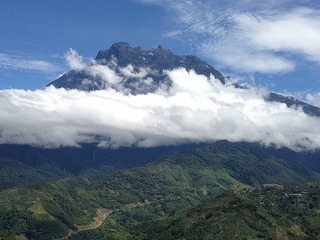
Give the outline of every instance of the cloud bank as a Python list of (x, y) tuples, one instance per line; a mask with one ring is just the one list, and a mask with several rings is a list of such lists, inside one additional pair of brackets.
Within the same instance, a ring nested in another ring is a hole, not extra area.
[(320, 27), (320, 4), (314, 1), (287, 0), (281, 1), (270, 0), (264, 1), (244, 0), (238, 1), (184, 0), (180, 1), (158, 0), (135, 0), (145, 4), (156, 4), (167, 10), (175, 23), (170, 31), (163, 35), (167, 37), (187, 40), (204, 55), (225, 67), (242, 72), (276, 73), (293, 71), (296, 66), (295, 57), (320, 64)]
[[(95, 142), (98, 146), (114, 148), (122, 146), (130, 146), (147, 147), (196, 142), (209, 142), (224, 139), (231, 141), (238, 141), (259, 142), (265, 145), (285, 146), (295, 149), (315, 149), (320, 147), (320, 129), (314, 127), (320, 125), (320, 119), (308, 116), (299, 109), (291, 109), (280, 103), (264, 102), (266, 91), (262, 89), (241, 89), (235, 88), (231, 85), (222, 85), (220, 81), (213, 78), (206, 77), (184, 69), (175, 69), (166, 73), (172, 82), (172, 86), (169, 90), (165, 87), (161, 86), (153, 93), (133, 95), (115, 88), (110, 87), (104, 90), (89, 92), (74, 90), (57, 89), (51, 86), (41, 90), (29, 91), (12, 89), (0, 91), (0, 143), (28, 144), (45, 147), (78, 146), (82, 143)], [(122, 85), (121, 77), (106, 65), (84, 65), (79, 55), (74, 51), (68, 55), (69, 65), (78, 69), (101, 74), (109, 87), (115, 84)], [(127, 66), (128, 74), (132, 74), (130, 66)], [(143, 77), (148, 68), (143, 70), (140, 76)], [(141, 79), (146, 82), (151, 79)]]

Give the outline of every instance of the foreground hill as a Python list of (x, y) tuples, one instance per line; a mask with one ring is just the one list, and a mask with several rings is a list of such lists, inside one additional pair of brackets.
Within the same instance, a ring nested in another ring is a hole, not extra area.
[(215, 196), (227, 190), (255, 187), (260, 187), (264, 184), (276, 183), (288, 185), (320, 181), (320, 174), (289, 161), (274, 157), (258, 145), (250, 145), (221, 141), (212, 144), (196, 148), (192, 148), (171, 154), (161, 160), (140, 168), (125, 170), (105, 175), (95, 175), (72, 178), (30, 187), (12, 189), (0, 192), (0, 229), (7, 231), (11, 234), (24, 234), (30, 239), (45, 239), (62, 238), (72, 231), (76, 232), (79, 226), (90, 224), (98, 212), (109, 210), (113, 212), (98, 229), (80, 232), (71, 236), (70, 239), (100, 239), (104, 236), (110, 236), (114, 233), (143, 222), (156, 219), (196, 205)]
[(156, 239), (188, 239), (192, 240), (209, 239), (277, 239), (320, 239), (320, 184), (310, 184), (297, 187), (287, 187), (284, 189), (274, 186), (269, 186), (260, 190), (240, 190), (223, 194), (211, 200), (192, 208), (168, 217), (164, 217), (159, 220), (138, 225), (129, 229), (128, 231), (116, 233), (113, 239), (142, 239), (140, 240)]

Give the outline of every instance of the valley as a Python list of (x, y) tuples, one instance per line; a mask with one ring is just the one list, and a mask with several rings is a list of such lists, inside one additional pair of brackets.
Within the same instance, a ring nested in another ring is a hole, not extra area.
[(123, 170), (108, 174), (98, 174), (60, 180), (43, 184), (20, 188), (8, 189), (0, 193), (1, 228), (13, 235), (19, 235), (23, 234), (29, 239), (40, 239), (63, 238), (71, 231), (75, 232), (79, 230), (76, 226), (88, 225), (93, 222), (99, 208), (110, 209), (112, 213), (103, 222), (99, 228), (80, 232), (72, 235), (67, 239), (100, 239), (105, 236), (115, 236), (114, 234), (141, 223), (155, 220), (161, 217), (172, 215), (231, 190), (261, 188), (265, 184), (279, 183), (287, 186), (320, 181), (320, 173), (309, 169), (304, 166), (291, 165), (288, 161), (271, 156), (264, 148), (254, 145), (221, 141), (212, 144), (179, 151), (147, 165), (129, 170)]

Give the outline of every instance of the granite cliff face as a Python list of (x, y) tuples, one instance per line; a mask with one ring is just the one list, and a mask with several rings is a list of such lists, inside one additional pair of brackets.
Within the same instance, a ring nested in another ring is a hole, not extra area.
[(193, 69), (198, 74), (202, 74), (208, 77), (212, 75), (224, 82), (224, 76), (210, 65), (195, 56), (191, 55), (180, 56), (175, 54), (171, 51), (160, 45), (155, 49), (147, 50), (142, 50), (141, 47), (132, 48), (128, 43), (121, 42), (113, 44), (108, 50), (99, 51), (99, 52), (95, 59), (102, 64), (109, 61), (114, 58), (118, 66), (125, 67), (130, 64), (137, 68), (149, 68), (157, 71), (161, 74), (166, 70), (170, 70), (183, 67), (189, 70)]
[[(171, 82), (165, 71), (180, 68), (184, 68), (188, 71), (192, 69), (198, 74), (208, 77), (213, 76), (225, 85), (225, 77), (210, 65), (197, 57), (192, 55), (177, 55), (170, 50), (160, 45), (156, 49), (144, 50), (139, 47), (131, 47), (127, 42), (119, 42), (113, 44), (109, 49), (99, 51), (94, 61), (88, 67), (95, 67), (93, 68), (105, 67), (116, 74), (119, 82), (112, 87), (120, 91), (133, 94), (145, 94), (156, 91), (160, 86), (170, 88)], [(85, 69), (77, 70), (73, 70), (63, 75), (63, 76), (48, 85), (53, 85), (57, 88), (74, 89), (85, 91), (92, 91), (105, 89), (110, 87), (110, 81), (106, 81), (102, 75), (98, 73), (93, 73)], [(320, 109), (292, 97), (285, 96), (275, 93), (271, 93), (266, 98), (267, 101), (284, 103), (289, 107), (300, 108), (309, 115), (320, 117)], [(121, 88), (117, 86), (120, 82)]]

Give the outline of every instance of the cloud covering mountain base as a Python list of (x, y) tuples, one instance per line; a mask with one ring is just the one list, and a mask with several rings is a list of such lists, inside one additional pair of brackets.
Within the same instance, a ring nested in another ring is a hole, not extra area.
[[(41, 90), (29, 91), (12, 89), (0, 91), (0, 143), (27, 144), (44, 147), (77, 146), (82, 143), (95, 142), (98, 146), (114, 148), (124, 146), (150, 147), (195, 142), (209, 142), (224, 139), (231, 141), (238, 141), (259, 142), (264, 145), (285, 146), (294, 149), (316, 149), (320, 147), (320, 130), (314, 126), (319, 126), (320, 122), (319, 118), (309, 116), (299, 109), (288, 108), (285, 104), (265, 101), (266, 90), (260, 89), (240, 89), (228, 84), (224, 85), (218, 80), (206, 77), (184, 69), (177, 69), (166, 72), (172, 83), (170, 88), (160, 86), (154, 93), (134, 95), (122, 92), (110, 87), (104, 90), (88, 92), (75, 90), (57, 89), (51, 86)], [(106, 66), (100, 66), (100, 71), (107, 70), (110, 74), (110, 69)]]

